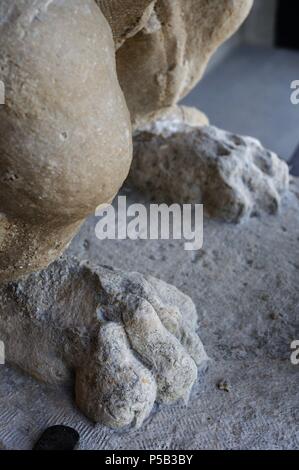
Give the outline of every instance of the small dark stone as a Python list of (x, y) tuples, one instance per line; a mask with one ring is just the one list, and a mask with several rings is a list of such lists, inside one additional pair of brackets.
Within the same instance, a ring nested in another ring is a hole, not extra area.
[(88, 239), (85, 239), (83, 243), (83, 246), (85, 250), (88, 250), (90, 247), (90, 243)]
[(64, 451), (74, 450), (74, 449), (78, 442), (80, 437), (78, 433), (75, 429), (66, 426), (58, 425), (49, 428), (45, 430), (33, 448), (33, 450), (43, 450), (47, 451), (52, 450), (66, 450)]
[(217, 384), (217, 388), (222, 391), (229, 392), (229, 386), (227, 382), (228, 381), (222, 380), (220, 380)]
[(269, 295), (266, 293), (261, 293), (260, 298), (261, 300), (266, 302), (267, 301), (269, 300)]

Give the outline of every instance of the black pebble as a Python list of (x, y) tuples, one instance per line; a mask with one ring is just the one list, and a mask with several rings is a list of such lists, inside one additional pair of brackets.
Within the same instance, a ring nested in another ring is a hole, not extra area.
[(80, 437), (78, 433), (75, 429), (66, 426), (58, 425), (46, 429), (37, 442), (33, 448), (33, 450), (43, 450), (47, 451), (52, 450), (66, 450), (64, 451), (74, 450), (74, 449), (78, 442)]

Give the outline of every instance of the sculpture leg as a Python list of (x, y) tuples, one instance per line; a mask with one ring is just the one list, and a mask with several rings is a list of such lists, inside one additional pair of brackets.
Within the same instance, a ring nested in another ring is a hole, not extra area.
[(99, 204), (109, 202), (117, 192), (127, 175), (132, 157), (132, 137), (129, 113), (117, 79), (113, 38), (109, 25), (93, 0), (55, 1), (32, 0), (28, 1), (2, 0), (0, 6), (0, 78), (5, 86), (5, 104), (0, 106), (0, 282), (18, 278), (31, 272), (41, 269), (57, 258), (75, 234), (83, 221)]
[(0, 289), (0, 336), (7, 346), (7, 360), (41, 380), (51, 383), (64, 383), (72, 380), (72, 373), (76, 374), (76, 401), (81, 410), (94, 421), (116, 428), (132, 425), (139, 426), (150, 413), (155, 402), (169, 404), (181, 399), (187, 399), (197, 376), (197, 367), (204, 368), (208, 359), (197, 333), (197, 314), (193, 301), (174, 287), (152, 277), (145, 277), (137, 273), (127, 273), (100, 266), (93, 267), (70, 258), (61, 258), (45, 270), (31, 275), (22, 281), (3, 285)]
[[(250, 9), (251, 0), (241, 0), (237, 3), (230, 0), (162, 0), (142, 2), (145, 11), (136, 10), (138, 21), (123, 36), (114, 23), (116, 9), (108, 10), (115, 41), (101, 10), (93, 0), (78, 1), (54, 0), (50, 2), (3, 0), (0, 6), (0, 64), (6, 89), (6, 105), (0, 108), (0, 160), (1, 182), (0, 209), (0, 268), (1, 294), (0, 336), (8, 345), (8, 360), (41, 379), (55, 383), (71, 380), (72, 372), (76, 373), (77, 404), (92, 419), (118, 428), (131, 424), (139, 425), (149, 414), (154, 402), (170, 403), (187, 397), (196, 378), (198, 366), (203, 367), (208, 358), (196, 333), (196, 311), (190, 299), (162, 282), (133, 273), (121, 273), (105, 268), (80, 265), (75, 261), (62, 259), (46, 268), (69, 242), (84, 219), (98, 205), (111, 200), (128, 174), (132, 151), (132, 137), (130, 117), (118, 80), (123, 88), (135, 129), (139, 130), (178, 101), (200, 79), (212, 51), (237, 28)], [(253, 166), (269, 184), (270, 205), (275, 202), (276, 186), (283, 190), (288, 178), (283, 170), (281, 179), (276, 173), (279, 163), (270, 155), (272, 166), (268, 164), (257, 142), (237, 142), (236, 136), (227, 138), (210, 130), (201, 133), (209, 149), (215, 146), (225, 159), (236, 146), (247, 156), (246, 145), (255, 151)], [(227, 180), (215, 179), (213, 184), (225, 186), (232, 176), (235, 160), (222, 165)], [(221, 171), (214, 165), (207, 184)], [(243, 157), (239, 177), (248, 162)], [(194, 143), (199, 136), (188, 129)], [(98, 4), (104, 8), (108, 1), (98, 0)], [(20, 281), (19, 278), (46, 267)], [(192, 115), (196, 122), (206, 118)], [(196, 55), (200, 43), (202, 55)], [(245, 186), (249, 187), (250, 173)]]
[[(252, 5), (252, 0), (233, 1), (229, 0), (161, 0), (141, 2), (139, 6), (144, 8), (144, 16), (134, 8), (134, 1), (126, 0), (121, 23), (117, 15), (109, 15), (106, 0), (98, 0), (111, 25), (116, 43), (117, 73), (130, 110), (134, 132), (134, 156), (130, 176), (130, 184), (147, 193), (156, 201), (174, 203), (203, 203), (207, 214), (232, 222), (239, 222), (262, 212), (276, 213), (280, 206), (281, 197), (288, 189), (288, 168), (284, 162), (254, 139), (236, 135), (211, 127), (202, 128), (208, 125), (208, 119), (198, 111), (176, 106), (177, 102), (188, 93), (201, 78), (213, 53), (224, 41), (236, 31), (248, 14)], [(133, 16), (137, 27), (133, 31), (128, 20)], [(113, 5), (120, 3), (114, 0)]]
[(197, 375), (197, 366), (205, 363), (206, 355), (196, 332), (196, 311), (191, 301), (174, 288), (152, 278), (146, 279), (135, 273), (119, 273), (100, 267), (90, 268), (70, 260), (61, 260), (40, 271), (57, 257), (71, 239), (86, 216), (102, 203), (109, 202), (127, 175), (132, 154), (132, 136), (128, 110), (117, 79), (114, 44), (109, 26), (94, 0), (72, 1), (72, 12), (68, 1), (45, 2), (41, 0), (25, 2), (3, 0), (0, 7), (0, 45), (1, 53), (0, 64), (6, 89), (6, 103), (0, 110), (1, 195), (0, 200), (0, 273), (1, 289), (0, 334), (7, 347), (7, 360), (42, 380), (56, 383), (71, 380), (72, 372), (76, 373), (77, 404), (92, 419), (118, 428), (131, 424), (140, 425), (150, 412), (155, 401), (171, 403), (188, 395)]

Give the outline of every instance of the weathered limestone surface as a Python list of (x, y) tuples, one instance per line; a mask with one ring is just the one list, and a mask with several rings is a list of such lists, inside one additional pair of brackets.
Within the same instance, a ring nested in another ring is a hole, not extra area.
[(0, 79), (5, 83), (6, 102), (0, 109), (0, 282), (18, 277), (46, 266), (59, 255), (76, 232), (84, 219), (100, 204), (111, 200), (127, 175), (131, 160), (131, 124), (126, 104), (118, 82), (116, 72), (114, 43), (109, 25), (94, 0), (72, 0), (72, 14), (70, 15), (70, 2), (66, 0), (46, 2), (42, 0), (1, 0), (0, 5)]
[(253, 1), (249, 0), (158, 0), (154, 1), (114, 0), (97, 0), (111, 26), (118, 50), (116, 56), (118, 77), (130, 111), (133, 124), (135, 128), (152, 118), (165, 107), (172, 106), (188, 93), (201, 78), (212, 55), (219, 46), (237, 30), (250, 11)]
[(148, 24), (150, 18), (153, 13), (154, 7), (156, 0), (95, 0), (108, 21), (112, 30), (116, 48), (117, 49), (124, 43), (126, 39), (132, 37), (136, 34)]
[(132, 425), (139, 427), (150, 413), (155, 402), (169, 404), (181, 399), (187, 399), (197, 376), (197, 368), (205, 366), (207, 359), (202, 343), (195, 332), (197, 325), (196, 309), (191, 299), (172, 286), (150, 276), (145, 277), (135, 272), (127, 273), (104, 267), (93, 267), (70, 258), (62, 258), (44, 270), (31, 275), (23, 281), (2, 285), (0, 289), (0, 338), (7, 345), (6, 354), (7, 361), (20, 367), (28, 373), (45, 382), (61, 384), (70, 382), (75, 371), (76, 401), (81, 410), (92, 420), (117, 428)]
[(203, 203), (207, 214), (232, 222), (238, 222), (263, 212), (276, 213), (280, 206), (281, 196), (289, 187), (289, 172), (287, 164), (279, 159), (277, 155), (263, 147), (260, 142), (253, 138), (236, 135), (211, 126), (197, 126), (179, 117), (170, 116), (143, 127), (134, 135), (134, 156), (129, 178), (129, 182), (137, 188), (148, 193), (152, 197), (160, 202), (189, 203)]
[[(279, 206), (281, 196), (288, 187), (288, 168), (273, 154), (265, 150), (256, 140), (233, 135), (210, 127), (200, 127), (208, 120), (198, 112), (173, 106), (200, 80), (213, 51), (237, 29), (249, 12), (253, 0), (140, 0), (97, 0), (100, 9), (93, 0), (73, 0), (71, 14), (68, 0), (3, 0), (0, 5), (0, 77), (6, 84), (6, 104), (0, 108), (0, 179), (0, 338), (7, 346), (7, 360), (47, 383), (70, 384), (75, 373), (76, 402), (86, 416), (114, 428), (132, 425), (138, 427), (149, 415), (155, 402), (169, 404), (188, 397), (197, 376), (197, 368), (205, 368), (207, 356), (196, 333), (197, 315), (192, 301), (174, 288), (154, 278), (87, 264), (64, 258), (20, 281), (3, 283), (44, 267), (56, 258), (66, 246), (87, 215), (97, 206), (112, 199), (127, 174), (131, 159), (131, 123), (140, 130), (135, 139), (137, 158), (132, 171), (136, 185), (141, 188), (148, 186), (149, 175), (152, 193), (170, 200), (180, 194), (183, 202), (204, 202), (209, 213), (231, 221), (238, 221), (264, 211), (274, 213)], [(130, 119), (122, 89), (131, 113)], [(149, 171), (149, 161), (156, 170)], [(287, 329), (293, 331), (294, 320)]]
[[(199, 80), (213, 51), (236, 30), (250, 10), (252, 0), (186, 0), (142, 0), (138, 2), (130, 0), (89, 0), (72, 2), (72, 12), (68, 0), (45, 2), (41, 0), (2, 0), (0, 7), (1, 78), (6, 88), (6, 104), (0, 108), (1, 193), (0, 198), (0, 282), (17, 278), (46, 266), (61, 254), (88, 214), (100, 204), (111, 200), (127, 175), (131, 159), (131, 125), (126, 103), (130, 109), (132, 122), (135, 126), (169, 110)], [(115, 60), (115, 45), (117, 50), (117, 71)], [(125, 94), (125, 101), (119, 83)]]
[[(0, 366), (0, 447), (7, 449), (30, 449), (45, 428), (58, 423), (73, 426), (81, 434), (79, 449), (118, 450), (156, 449), (161, 450), (230, 449), (298, 449), (299, 367), (291, 363), (291, 341), (298, 339), (299, 323), (299, 178), (295, 183), (291, 180), (290, 191), (284, 196), (280, 213), (275, 217), (264, 214), (259, 218), (252, 219), (249, 224), (226, 224), (213, 219), (204, 219), (204, 249), (194, 253), (184, 251), (183, 241), (175, 240), (112, 240), (98, 241), (94, 234), (97, 218), (89, 219), (69, 248), (69, 253), (83, 260), (88, 259), (97, 264), (111, 264), (125, 271), (138, 271), (160, 277), (179, 288), (192, 298), (197, 308), (200, 336), (211, 360), (207, 371), (194, 386), (187, 406), (182, 400), (171, 406), (158, 406), (140, 430), (131, 429), (127, 432), (120, 432), (101, 425), (95, 425), (77, 410), (73, 398), (73, 390), (68, 387), (49, 387), (8, 366)], [(137, 193), (131, 193), (127, 203), (144, 202)]]

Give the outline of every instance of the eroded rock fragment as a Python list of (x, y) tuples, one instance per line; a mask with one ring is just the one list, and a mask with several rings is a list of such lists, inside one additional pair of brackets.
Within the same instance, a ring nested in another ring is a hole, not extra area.
[(211, 126), (195, 127), (177, 119), (162, 119), (144, 127), (134, 135), (134, 157), (129, 180), (137, 188), (146, 192), (157, 201), (181, 203), (203, 203), (206, 212), (211, 216), (218, 217), (230, 222), (238, 222), (263, 212), (274, 214), (279, 208), (282, 194), (289, 188), (289, 172), (287, 164), (279, 159), (277, 155), (263, 147), (260, 142), (253, 138), (236, 135)]
[(134, 272), (127, 273), (100, 266), (93, 267), (72, 259), (62, 258), (51, 265), (45, 270), (31, 275), (22, 281), (4, 284), (0, 289), (0, 336), (7, 346), (6, 359), (41, 380), (51, 383), (66, 383), (72, 380), (73, 371), (76, 376), (76, 401), (81, 410), (91, 419), (115, 428), (133, 425), (139, 427), (150, 413), (155, 401), (168, 404), (181, 399), (187, 399), (197, 376), (197, 367), (204, 368), (208, 358), (196, 332), (197, 316), (195, 307), (191, 299), (172, 286), (152, 277), (146, 277)]

